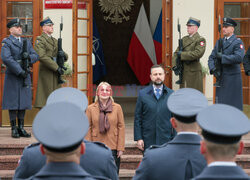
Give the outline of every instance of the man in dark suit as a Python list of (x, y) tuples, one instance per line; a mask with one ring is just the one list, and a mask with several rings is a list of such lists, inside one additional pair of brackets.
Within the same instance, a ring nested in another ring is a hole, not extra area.
[(234, 35), (234, 30), (237, 24), (233, 19), (229, 18), (223, 18), (223, 36), (224, 34), (222, 53), (218, 50), (218, 40), (210, 56), (209, 57), (208, 64), (211, 74), (218, 77), (219, 75), (215, 65), (216, 60), (221, 59), (221, 63), (222, 69), (220, 73), (221, 75), (220, 79), (221, 79), (220, 87), (216, 87), (216, 103), (228, 104), (238, 108), (238, 109), (243, 110), (243, 99), (242, 84), (241, 69), (240, 64), (242, 63), (244, 55), (244, 48), (242, 40)]
[[(111, 150), (103, 144), (98, 142), (91, 142), (84, 140), (86, 147), (85, 154), (81, 156), (80, 161), (80, 166), (87, 172), (92, 175), (97, 176), (103, 176), (109, 178), (113, 180), (118, 180), (117, 170)], [(46, 157), (41, 153), (40, 148), (40, 143), (34, 143), (24, 149), (23, 153), (19, 162), (19, 164), (15, 172), (14, 179), (20, 178), (25, 179), (30, 177), (37, 173), (46, 163)], [(69, 87), (64, 88), (60, 88), (52, 92), (48, 98), (46, 105), (52, 104), (58, 102), (71, 102), (77, 105), (85, 112), (88, 102), (86, 95), (81, 91), (77, 89)]]
[(172, 127), (170, 123), (171, 113), (168, 108), (166, 104), (169, 95), (174, 91), (167, 87), (163, 84), (165, 77), (165, 73), (163, 68), (159, 65), (155, 65), (151, 67), (151, 72), (150, 77), (153, 84), (141, 90), (140, 90), (136, 105), (135, 113), (134, 126), (134, 139), (137, 143), (138, 148), (143, 151), (152, 145), (160, 145), (167, 142), (173, 138), (175, 134), (175, 132)]
[[(34, 50), (30, 41), (26, 39), (27, 41), (27, 52), (23, 52), (24, 41), (25, 39), (21, 37), (22, 33), (22, 28), (20, 23), (20, 19), (13, 19), (8, 22), (7, 26), (10, 32), (10, 36), (6, 38), (2, 41), (1, 57), (3, 62), (6, 66), (4, 85), (2, 107), (2, 109), (6, 109), (9, 110), (9, 114), (11, 127), (11, 135), (13, 138), (26, 137), (31, 137), (30, 133), (27, 133), (24, 129), (24, 121), (25, 113), (26, 109), (31, 109), (32, 107), (31, 77), (29, 73), (22, 66), (22, 59), (28, 59), (29, 63), (35, 63), (38, 59), (38, 55)], [(16, 118), (18, 121), (18, 127), (16, 127)]]
[(236, 155), (241, 153), (244, 146), (241, 140), (242, 135), (247, 134), (250, 130), (250, 125), (248, 117), (241, 111), (234, 107), (228, 105), (218, 104), (210, 106), (199, 112), (196, 119), (199, 125), (202, 129), (202, 134), (204, 138), (201, 142), (201, 152), (204, 156), (207, 161), (208, 165), (201, 173), (201, 174), (193, 179), (197, 180), (219, 180), (249, 180), (250, 178), (235, 162)]
[(244, 67), (245, 73), (247, 76), (250, 76), (250, 45), (244, 57), (243, 63)]
[(196, 115), (199, 111), (208, 106), (208, 102), (204, 95), (199, 91), (194, 89), (188, 88), (183, 88), (171, 94), (168, 100), (167, 104), (174, 117), (171, 120), (172, 126), (177, 130), (177, 136), (171, 141), (163, 145), (159, 146), (151, 146), (145, 153), (145, 155), (139, 167), (136, 171), (135, 180), (137, 179), (150, 180), (155, 179), (159, 180), (163, 179), (174, 180), (187, 180), (196, 176), (201, 173), (201, 172), (206, 165), (206, 161), (200, 153), (200, 144), (201, 138), (198, 134), (198, 127), (195, 121)]

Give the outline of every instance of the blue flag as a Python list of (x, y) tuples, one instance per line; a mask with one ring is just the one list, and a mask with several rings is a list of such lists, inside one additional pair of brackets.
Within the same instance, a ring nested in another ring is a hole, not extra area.
[(162, 11), (161, 11), (158, 21), (153, 37), (155, 48), (156, 55), (157, 59), (157, 64), (161, 64), (162, 62)]
[(93, 52), (95, 56), (95, 60), (96, 62), (94, 66), (93, 64), (93, 82), (95, 82), (101, 78), (102, 77), (106, 75), (106, 68), (104, 58), (104, 56), (102, 44), (95, 20), (93, 17)]

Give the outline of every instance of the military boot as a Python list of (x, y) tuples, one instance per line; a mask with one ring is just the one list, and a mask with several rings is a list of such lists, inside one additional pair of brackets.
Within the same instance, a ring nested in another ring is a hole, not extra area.
[(18, 132), (21, 137), (31, 137), (31, 134), (26, 132), (26, 131), (27, 130), (23, 129), (24, 125), (24, 119), (18, 119)]
[(16, 126), (16, 120), (12, 120), (10, 121), (11, 125), (11, 136), (14, 138), (20, 138), (20, 136), (18, 132), (18, 130)]

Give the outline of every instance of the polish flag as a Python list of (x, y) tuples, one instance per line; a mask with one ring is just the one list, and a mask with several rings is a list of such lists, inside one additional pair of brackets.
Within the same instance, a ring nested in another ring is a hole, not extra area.
[(146, 14), (145, 9), (143, 4), (142, 4), (136, 23), (134, 31), (131, 38), (127, 60), (131, 68), (135, 74), (141, 85), (144, 85), (150, 82), (150, 68), (151, 68), (153, 64), (157, 64), (155, 50), (152, 34), (150, 28)]

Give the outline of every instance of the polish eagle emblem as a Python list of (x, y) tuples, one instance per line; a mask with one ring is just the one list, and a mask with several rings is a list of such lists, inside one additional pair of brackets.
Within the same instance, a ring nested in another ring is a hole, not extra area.
[(131, 11), (131, 6), (135, 5), (134, 4), (133, 0), (99, 0), (99, 6), (101, 7), (101, 11), (108, 14), (107, 16), (104, 16), (104, 20), (106, 21), (110, 21), (109, 20), (113, 23), (117, 24), (122, 22), (124, 20), (128, 21), (130, 18), (130, 17), (125, 15), (125, 13)]

